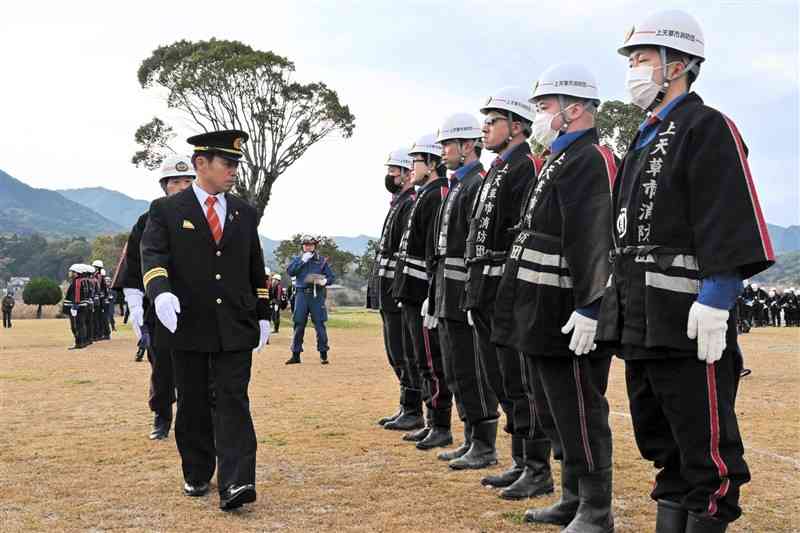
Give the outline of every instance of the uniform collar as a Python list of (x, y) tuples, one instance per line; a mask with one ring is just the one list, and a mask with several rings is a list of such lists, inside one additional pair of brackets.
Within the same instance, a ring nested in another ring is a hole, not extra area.
[(447, 181), (446, 178), (438, 177), (431, 179), (420, 189), (420, 192), (424, 192), (430, 189), (436, 188), (445, 185)]
[(551, 144), (550, 149), (551, 153), (557, 153), (566, 150), (570, 145), (587, 132), (591, 130), (592, 128), (585, 129), (567, 133), (561, 133)]
[(651, 126), (655, 126), (666, 118), (667, 115), (680, 103), (687, 97), (689, 93), (683, 93), (671, 101), (657, 113), (646, 118), (639, 127), (639, 131), (642, 132)]
[(527, 142), (522, 142), (522, 143), (506, 149), (498, 156), (501, 159), (505, 162), (508, 162), (516, 151), (522, 147), (528, 146)]
[(469, 173), (476, 167), (480, 164), (480, 160), (476, 158), (476, 160), (470, 163), (464, 165), (454, 171), (451, 177), (457, 179), (458, 181), (462, 181), (468, 173)]
[(215, 195), (211, 195), (200, 187), (194, 182), (192, 182), (191, 186), (197, 199), (200, 203), (201, 207), (205, 210), (207, 206), (205, 204), (206, 200), (209, 196), (213, 196), (217, 198), (217, 203), (221, 206), (223, 210), (226, 208), (226, 200), (225, 193), (219, 193)]

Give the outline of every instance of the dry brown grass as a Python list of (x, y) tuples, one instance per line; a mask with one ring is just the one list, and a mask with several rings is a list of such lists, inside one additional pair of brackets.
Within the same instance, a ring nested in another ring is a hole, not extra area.
[[(218, 511), (216, 495), (192, 500), (181, 495), (181, 474), (173, 438), (155, 443), (147, 440), (151, 419), (146, 403), (149, 365), (134, 362), (132, 334), (127, 328), (113, 339), (80, 351), (66, 351), (71, 341), (66, 320), (19, 320), (12, 330), (0, 330), (0, 531), (46, 531), (557, 531), (551, 527), (532, 528), (519, 522), (526, 506), (551, 503), (558, 495), (529, 502), (506, 502), (478, 484), (483, 472), (452, 472), (431, 453), (420, 452), (400, 440), (400, 434), (375, 427), (376, 419), (395, 410), (397, 388), (384, 356), (376, 315), (342, 309), (333, 317), (331, 365), (320, 366), (313, 351), (307, 352), (303, 365), (284, 366), (291, 332), (285, 327), (264, 352), (255, 356), (250, 398), (258, 437), (258, 502), (244, 511), (227, 514)], [(798, 398), (800, 329), (758, 329), (742, 338), (748, 364), (754, 374), (743, 380), (737, 407), (754, 481), (743, 489), (744, 517), (729, 530), (741, 532), (797, 531), (800, 462)], [(639, 457), (631, 434), (621, 361), (614, 361), (609, 393), (615, 444), (614, 508), (619, 532), (653, 531), (654, 506), (647, 496), (654, 471)], [(500, 436), (501, 469), (508, 465), (508, 436)], [(313, 329), (306, 334), (313, 349)]]

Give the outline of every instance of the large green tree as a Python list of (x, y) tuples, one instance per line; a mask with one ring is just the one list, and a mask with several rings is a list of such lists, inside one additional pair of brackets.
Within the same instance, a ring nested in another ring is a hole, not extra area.
[(91, 244), (91, 261), (98, 259), (103, 261), (108, 276), (113, 276), (120, 258), (122, 251), (127, 243), (128, 233), (121, 233), (114, 235), (104, 235), (96, 237)]
[(644, 111), (632, 104), (626, 104), (617, 100), (602, 102), (596, 117), (596, 124), (601, 142), (609, 146), (620, 157), (624, 156), (638, 129), (645, 117)]
[(23, 300), (25, 304), (32, 305), (37, 305), (37, 319), (41, 317), (43, 305), (56, 305), (61, 301), (62, 297), (61, 290), (57, 283), (50, 279), (41, 277), (37, 277), (30, 280), (26, 285), (23, 291)]
[[(354, 265), (357, 259), (355, 255), (345, 250), (341, 250), (333, 238), (326, 236), (316, 236), (319, 241), (317, 248), (320, 255), (326, 257), (334, 273), (340, 281), (344, 281), (344, 278), (355, 270)], [(291, 239), (281, 241), (274, 251), (274, 255), (280, 272), (285, 272), (291, 259), (295, 256), (302, 254), (302, 234), (294, 234)]]
[(69, 266), (74, 263), (84, 263), (89, 260), (91, 253), (91, 247), (85, 238), (75, 238), (59, 240), (48, 240), (37, 234), (27, 236), (14, 235), (6, 237), (0, 236), (0, 276), (6, 279), (11, 276), (44, 277), (57, 281), (65, 278)]
[[(240, 166), (235, 192), (256, 207), (260, 219), (269, 200), (273, 183), (313, 145), (332, 134), (338, 134), (346, 138), (352, 136), (355, 119), (348, 107), (340, 102), (337, 93), (322, 82), (300, 83), (294, 80), (295, 65), (288, 59), (269, 51), (256, 50), (238, 41), (211, 39), (207, 41), (180, 41), (158, 48), (143, 61), (138, 71), (138, 80), (143, 88), (159, 88), (166, 91), (167, 107), (183, 112), (200, 130), (241, 129), (250, 134), (250, 142), (243, 144), (244, 164)], [(142, 126), (136, 133), (136, 140), (143, 147), (134, 157), (134, 162), (153, 168), (160, 164), (173, 132), (165, 122), (157, 118)]]

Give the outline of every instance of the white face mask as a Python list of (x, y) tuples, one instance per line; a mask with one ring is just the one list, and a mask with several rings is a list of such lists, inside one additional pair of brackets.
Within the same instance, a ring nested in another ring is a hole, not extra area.
[(645, 65), (641, 65), (634, 67), (630, 67), (627, 72), (626, 77), (626, 87), (630, 101), (635, 105), (647, 111), (658, 95), (662, 87), (653, 81), (654, 67)]
[(556, 115), (548, 112), (538, 111), (535, 115), (532, 125), (532, 134), (537, 143), (549, 148), (552, 142), (557, 138), (559, 131), (552, 129), (551, 125)]

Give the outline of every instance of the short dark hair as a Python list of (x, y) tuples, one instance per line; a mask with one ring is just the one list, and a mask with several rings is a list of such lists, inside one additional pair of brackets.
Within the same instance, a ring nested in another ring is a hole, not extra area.
[[(665, 47), (667, 62), (669, 63), (676, 62), (680, 62), (686, 65), (693, 59), (693, 56), (671, 48)], [(687, 73), (687, 88), (691, 88), (691, 86), (698, 76), (696, 70), (689, 70)], [(699, 67), (696, 66), (695, 69)]]
[(204, 157), (209, 163), (213, 161), (213, 159), (216, 154), (210, 151), (198, 151), (193, 153), (191, 160), (192, 164), (195, 169), (197, 168), (196, 161), (197, 157)]

